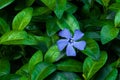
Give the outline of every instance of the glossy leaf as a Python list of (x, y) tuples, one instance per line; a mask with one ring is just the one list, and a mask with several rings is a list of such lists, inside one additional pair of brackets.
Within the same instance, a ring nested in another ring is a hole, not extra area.
[(15, 44), (13, 45), (19, 44), (32, 45), (38, 44), (37, 43), (37, 41), (35, 37), (26, 33), (25, 31), (11, 31), (6, 33), (1, 37), (0, 42), (0, 44), (8, 44), (6, 45)]
[(61, 18), (66, 8), (66, 6), (67, 0), (56, 0), (56, 6), (54, 12), (59, 19)]
[(26, 6), (31, 6), (34, 2), (36, 0), (25, 0), (26, 2)]
[(49, 0), (51, 1), (45, 0), (41, 0), (44, 4), (52, 10), (54, 10), (54, 9), (56, 5), (56, 0)]
[(29, 23), (32, 17), (32, 15), (33, 9), (31, 7), (27, 7), (29, 8), (26, 8), (19, 12), (14, 18), (12, 24), (12, 29), (15, 30), (24, 30), (24, 29)]
[(6, 21), (4, 19), (0, 18), (0, 31), (1, 29), (0, 33), (3, 34), (6, 32), (10, 31), (10, 28)]
[(49, 20), (46, 22), (46, 26), (47, 30), (46, 28), (48, 36), (52, 36), (60, 29), (57, 25), (55, 21), (57, 20), (55, 19), (51, 19), (53, 20)]
[(97, 71), (100, 70), (101, 67), (106, 63), (107, 57), (107, 53), (105, 52), (101, 52), (101, 55), (99, 60), (96, 60), (96, 61), (89, 57), (85, 59), (84, 63), (83, 64), (83, 76), (85, 80), (90, 80)]
[(115, 27), (112, 25), (108, 25), (110, 24), (103, 26), (103, 27), (101, 31), (101, 40), (102, 44), (105, 44), (116, 38), (119, 32), (119, 29)]
[(105, 67), (101, 70), (100, 71), (97, 76), (96, 79), (99, 80), (116, 80), (118, 73), (117, 69), (111, 67), (111, 66), (107, 66)]
[(115, 27), (116, 27), (120, 26), (120, 11), (118, 11), (115, 16), (115, 20), (114, 21)]
[(60, 29), (66, 29), (64, 28), (70, 29), (73, 33), (76, 29), (80, 29), (80, 28), (79, 24), (76, 18), (71, 14), (67, 14), (63, 19), (59, 20), (57, 20), (57, 25), (58, 25)]
[(32, 57), (31, 57), (29, 61), (29, 65), (28, 68), (31, 73), (32, 71), (37, 63), (44, 61), (43, 60), (43, 55), (41, 51), (40, 50), (36, 52), (35, 52)]
[(34, 8), (33, 12), (33, 16), (38, 16), (46, 14), (51, 13), (51, 10), (47, 7), (37, 7), (35, 8)]
[(91, 39), (86, 39), (87, 45), (86, 47), (82, 52), (86, 55), (90, 57), (95, 60), (98, 60), (100, 56), (100, 51), (99, 46), (95, 40)]
[(0, 76), (6, 75), (10, 73), (10, 64), (8, 60), (6, 59), (0, 59)]
[(61, 54), (61, 53), (58, 49), (57, 45), (53, 45), (55, 46), (50, 47), (48, 51), (46, 53), (44, 59), (46, 62), (51, 62), (52, 63), (57, 61), (63, 57), (65, 55)]
[(82, 72), (83, 69), (82, 68), (83, 64), (79, 61), (71, 59), (67, 59), (69, 60), (60, 61), (62, 62), (57, 63), (57, 69), (60, 70), (64, 71), (77, 72)]
[(11, 4), (14, 0), (0, 0), (0, 9), (1, 9)]
[(38, 63), (35, 67), (31, 75), (31, 80), (43, 80), (44, 79), (56, 70), (56, 68), (53, 64), (49, 64), (45, 62), (40, 62), (42, 63)]

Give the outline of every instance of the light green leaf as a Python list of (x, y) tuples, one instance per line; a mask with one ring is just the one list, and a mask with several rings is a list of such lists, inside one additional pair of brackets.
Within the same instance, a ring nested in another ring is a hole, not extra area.
[(91, 39), (85, 39), (85, 40), (87, 43), (86, 47), (82, 52), (86, 55), (90, 57), (95, 60), (98, 60), (100, 57), (100, 51), (99, 46), (95, 40)]
[(64, 16), (65, 17), (60, 20), (58, 20), (56, 21), (58, 26), (61, 28), (59, 29), (66, 29), (64, 28), (70, 29), (73, 33), (76, 29), (80, 29), (79, 23), (78, 22), (76, 18), (71, 14), (66, 14), (68, 15)]
[(4, 19), (0, 18), (0, 33), (3, 34), (6, 32), (10, 31), (10, 27), (9, 26)]
[(103, 5), (106, 7), (109, 5), (110, 0), (102, 0)]
[(111, 10), (119, 11), (120, 9), (120, 3), (114, 3), (110, 5), (109, 8)]
[(82, 68), (83, 64), (79, 61), (71, 59), (67, 59), (67, 60), (62, 61), (58, 63), (57, 64), (57, 69), (60, 70), (64, 71), (77, 72), (82, 72), (84, 70), (82, 69), (83, 67)]
[(52, 63), (57, 61), (63, 57), (64, 55), (63, 53), (62, 55), (58, 49), (57, 45), (53, 45), (55, 46), (50, 47), (48, 51), (46, 53), (44, 59), (44, 61)]
[(34, 8), (33, 12), (33, 16), (39, 16), (45, 14), (51, 13), (51, 10), (47, 7), (37, 7), (35, 8)]
[(112, 25), (106, 24), (108, 25), (103, 26), (101, 32), (101, 40), (102, 44), (105, 44), (112, 40), (116, 38), (119, 32), (119, 29), (115, 27)]
[(101, 51), (101, 55), (99, 60), (96, 60), (96, 61), (89, 57), (85, 59), (83, 66), (83, 76), (85, 80), (90, 80), (95, 73), (99, 70), (100, 70), (101, 67), (106, 63), (107, 57), (107, 53), (103, 51), (102, 53)]
[(27, 34), (27, 32), (23, 31), (11, 31), (6, 33), (1, 37), (0, 42), (0, 44), (4, 44), (8, 45), (12, 44), (15, 45), (19, 44), (30, 45), (36, 45), (38, 41), (36, 39), (33, 35)]
[(56, 0), (56, 6), (54, 12), (59, 19), (61, 18), (66, 8), (66, 6), (67, 0)]
[(26, 2), (26, 6), (31, 6), (34, 2), (36, 0), (25, 0)]
[(54, 10), (54, 9), (56, 5), (56, 0), (41, 0), (44, 4), (52, 10)]
[(11, 4), (14, 0), (0, 0), (0, 9), (1, 9)]
[(28, 68), (31, 73), (36, 64), (43, 61), (43, 55), (41, 51), (40, 50), (36, 52), (35, 52), (32, 57), (31, 57), (29, 61), (29, 65)]
[(120, 26), (120, 11), (118, 11), (115, 16), (114, 22), (115, 26), (116, 27)]
[(40, 62), (42, 63), (38, 63), (35, 67), (31, 75), (31, 80), (43, 80), (52, 73), (56, 70), (56, 68), (53, 64), (49, 64), (45, 62)]
[(6, 59), (0, 59), (0, 76), (2, 76), (10, 73), (10, 64), (8, 60)]
[(96, 79), (97, 80), (116, 80), (118, 73), (117, 69), (116, 68), (112, 68), (112, 65), (111, 67), (110, 65), (105, 67), (101, 70), (100, 71), (97, 76)]
[(26, 8), (19, 12), (14, 18), (12, 24), (12, 29), (15, 30), (23, 30), (29, 23), (32, 17), (33, 8), (29, 7), (30, 8)]

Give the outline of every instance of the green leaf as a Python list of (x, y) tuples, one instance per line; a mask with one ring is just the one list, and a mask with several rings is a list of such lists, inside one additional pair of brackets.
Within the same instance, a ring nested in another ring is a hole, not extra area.
[(120, 11), (118, 11), (115, 16), (114, 22), (115, 26), (116, 27), (120, 26)]
[(46, 24), (47, 32), (48, 36), (52, 36), (60, 29), (57, 25), (55, 21), (57, 20), (53, 18), (53, 19), (47, 21)]
[(18, 44), (31, 45), (36, 45), (38, 42), (35, 37), (35, 36), (28, 34), (26, 33), (28, 32), (22, 31), (11, 31), (6, 33), (1, 37), (0, 42), (0, 44), (4, 44), (8, 45), (12, 44), (17, 45)]
[(96, 79), (97, 80), (116, 80), (118, 73), (117, 69), (116, 68), (112, 68), (110, 65), (105, 67), (101, 70), (100, 71), (97, 76)]
[(11, 4), (14, 0), (0, 0), (0, 9), (1, 9)]
[(82, 70), (83, 66), (82, 68), (83, 64), (82, 63), (76, 60), (71, 59), (67, 59), (67, 60), (62, 61), (56, 64), (57, 65), (57, 69), (60, 70), (64, 71), (77, 72), (82, 72), (83, 68)]
[(51, 1), (45, 0), (41, 0), (44, 4), (52, 10), (54, 10), (54, 9), (56, 5), (56, 0), (49, 0)]
[(26, 6), (30, 6), (36, 1), (34, 0), (25, 0), (26, 2)]
[(43, 61), (43, 55), (41, 51), (40, 50), (36, 52), (35, 52), (32, 57), (31, 57), (29, 61), (29, 65), (28, 68), (31, 73), (36, 64)]
[(10, 64), (8, 60), (6, 59), (0, 59), (0, 76), (2, 76), (10, 73)]
[(58, 49), (57, 45), (53, 45), (55, 46), (50, 47), (48, 51), (46, 53), (44, 59), (44, 61), (52, 63), (57, 61), (63, 57), (64, 55), (60, 53), (59, 49)]
[(14, 18), (12, 24), (12, 29), (15, 30), (23, 30), (29, 23), (32, 17), (33, 8), (29, 7), (30, 8), (26, 8), (19, 12)]
[(59, 19), (61, 18), (66, 8), (66, 6), (67, 0), (56, 0), (56, 6), (54, 12)]
[(40, 62), (42, 63), (38, 63), (35, 67), (31, 75), (31, 80), (43, 80), (52, 73), (56, 70), (56, 68), (53, 64), (49, 64), (45, 62)]
[(76, 29), (80, 29), (79, 24), (76, 18), (71, 14), (66, 14), (68, 15), (64, 16), (65, 17), (60, 20), (57, 20), (56, 22), (60, 29), (66, 29), (64, 28), (70, 29), (73, 33)]
[(103, 5), (106, 7), (109, 5), (110, 0), (102, 0)]
[(110, 24), (103, 26), (101, 32), (101, 40), (102, 44), (105, 44), (112, 40), (116, 38), (119, 32), (119, 29), (115, 27), (112, 25), (108, 25)]
[(0, 80), (20, 80), (20, 77), (22, 76), (15, 74), (7, 74), (9, 75), (5, 75), (1, 77), (0, 76)]
[(95, 40), (91, 39), (85, 39), (85, 40), (87, 43), (86, 47), (82, 52), (86, 55), (90, 57), (95, 60), (98, 60), (100, 56), (100, 51), (99, 46)]
[(100, 37), (99, 32), (95, 31), (97, 32), (93, 31), (95, 32), (86, 32), (84, 36), (84, 37), (89, 38), (91, 38), (95, 40), (100, 40)]
[(71, 3), (67, 2), (65, 12), (70, 13), (68, 14), (72, 14), (76, 12), (77, 10), (77, 6)]
[(33, 12), (33, 16), (38, 16), (46, 14), (51, 13), (51, 10), (47, 7), (37, 7), (35, 8), (34, 8)]
[(83, 64), (83, 76), (85, 80), (90, 80), (97, 71), (100, 70), (101, 67), (106, 63), (107, 57), (107, 53), (103, 51), (102, 53), (101, 51), (101, 55), (99, 60), (96, 60), (96, 61), (89, 57), (85, 59), (85, 60)]
[(0, 31), (1, 29), (0, 33), (3, 34), (6, 32), (10, 31), (10, 28), (6, 21), (4, 19), (0, 18)]
[(119, 11), (120, 9), (120, 3), (114, 3), (110, 5), (109, 8), (111, 10)]
[(119, 4), (120, 0), (116, 0), (117, 4), (118, 2)]

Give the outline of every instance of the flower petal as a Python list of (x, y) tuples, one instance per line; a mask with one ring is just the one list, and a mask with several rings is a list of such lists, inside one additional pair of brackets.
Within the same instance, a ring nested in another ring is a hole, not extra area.
[(66, 39), (61, 39), (57, 41), (58, 49), (61, 51), (65, 48), (68, 43), (68, 40)]
[(59, 32), (59, 36), (67, 38), (71, 38), (72, 36), (69, 30), (67, 29), (65, 29)]
[(76, 56), (76, 53), (72, 45), (70, 44), (68, 44), (66, 51), (67, 56)]
[(75, 41), (78, 40), (84, 36), (84, 32), (83, 34), (80, 30), (75, 30), (73, 38)]
[(86, 42), (84, 41), (80, 41), (78, 42), (74, 42), (73, 46), (78, 49), (80, 50), (84, 50), (85, 46), (86, 46)]

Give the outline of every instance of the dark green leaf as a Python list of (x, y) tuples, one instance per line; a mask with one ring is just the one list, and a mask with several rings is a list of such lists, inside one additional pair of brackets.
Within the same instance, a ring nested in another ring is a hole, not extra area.
[(46, 14), (51, 13), (51, 10), (47, 7), (37, 7), (35, 8), (34, 8), (33, 12), (33, 16), (38, 16)]
[(0, 18), (0, 31), (1, 29), (0, 33), (2, 34), (6, 32), (10, 31), (10, 27), (9, 26), (4, 19)]
[(47, 32), (48, 36), (52, 36), (60, 29), (57, 25), (55, 21), (57, 19), (51, 19), (53, 20), (48, 20), (46, 24)]
[(115, 16), (115, 20), (114, 21), (115, 27), (116, 27), (120, 26), (120, 11), (118, 11)]
[(58, 49), (57, 45), (53, 45), (55, 46), (50, 47), (48, 51), (46, 53), (44, 59), (46, 62), (52, 62), (50, 63), (58, 61), (60, 59), (65, 55), (63, 53), (62, 55)]
[(26, 6), (31, 6), (34, 2), (36, 0), (26, 0)]
[(67, 2), (66, 6), (66, 10), (65, 11), (70, 14), (74, 14), (72, 13), (76, 12), (77, 8), (77, 6), (71, 3)]
[(83, 76), (85, 80), (90, 80), (95, 73), (106, 63), (107, 57), (107, 53), (105, 52), (101, 52), (101, 55), (99, 60), (96, 60), (96, 61), (89, 57), (85, 59), (83, 66)]
[(82, 52), (86, 55), (90, 57), (95, 60), (98, 60), (100, 56), (100, 51), (99, 46), (95, 40), (91, 39), (86, 39), (87, 44), (86, 47)]
[(65, 17), (60, 20), (57, 20), (57, 25), (58, 25), (60, 29), (66, 29), (64, 28), (70, 29), (73, 33), (76, 29), (80, 29), (80, 28), (79, 24), (76, 18), (71, 14), (67, 14)]
[(83, 64), (82, 63), (76, 60), (71, 59), (67, 59), (67, 60), (62, 61), (58, 63), (57, 64), (57, 69), (60, 70), (64, 71), (77, 72), (82, 72), (83, 68), (82, 70), (83, 66), (82, 68)]
[(0, 59), (0, 76), (2, 76), (10, 73), (10, 64), (8, 60), (6, 59)]
[(13, 2), (15, 0), (0, 0), (0, 9), (1, 9), (7, 6)]
[(116, 80), (118, 73), (117, 69), (111, 67), (111, 66), (107, 66), (105, 67), (101, 70), (100, 71), (97, 76), (96, 79), (99, 80)]
[(39, 63), (35, 66), (35, 67), (31, 75), (31, 80), (43, 80), (57, 69), (56, 68), (53, 64), (50, 64), (43, 62)]
[(41, 51), (40, 50), (36, 52), (35, 52), (33, 56), (31, 57), (29, 61), (29, 65), (28, 68), (31, 73), (36, 64), (43, 61), (43, 55)]
[(51, 1), (45, 0), (41, 0), (44, 4), (52, 10), (54, 10), (54, 9), (56, 5), (56, 0), (49, 0)]
[(105, 44), (112, 40), (116, 38), (119, 32), (119, 31), (120, 30), (112, 25), (108, 25), (110, 24), (103, 26), (102, 30), (101, 31), (101, 40), (102, 44)]
[(20, 80), (20, 77), (22, 76), (15, 74), (7, 74), (9, 75), (5, 75), (1, 77), (0, 76), (0, 80)]
[(95, 40), (100, 40), (100, 36), (99, 32), (86, 32), (84, 37), (89, 38), (91, 38)]
[(32, 17), (32, 14), (33, 10), (30, 6), (29, 8), (26, 8), (19, 12), (14, 18), (12, 24), (12, 29), (15, 30), (23, 30), (29, 23)]
[(56, 6), (54, 11), (56, 15), (59, 19), (61, 18), (66, 8), (66, 6), (67, 0), (56, 0)]

